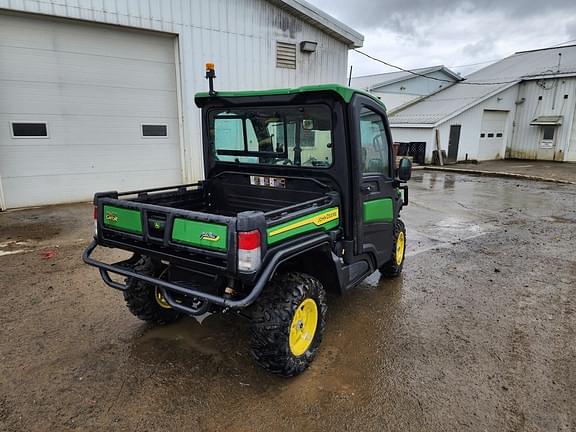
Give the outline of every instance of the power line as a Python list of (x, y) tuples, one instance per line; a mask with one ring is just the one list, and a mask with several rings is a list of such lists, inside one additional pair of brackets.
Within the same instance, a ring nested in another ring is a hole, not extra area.
[(447, 67), (454, 68), (462, 68), (471, 66), (475, 66), (490, 63), (492, 63), (504, 59), (502, 58), (496, 58), (498, 59), (493, 59), (481, 62), (469, 64), (461, 65), (449, 66)]
[(491, 82), (477, 82), (455, 81), (428, 76), (408, 69), (397, 66), (385, 61), (372, 56), (364, 52), (357, 49), (353, 50), (364, 56), (385, 65), (399, 70), (413, 75), (437, 81), (449, 83), (453, 84), (466, 85), (477, 85), (481, 86), (494, 85), (498, 85), (509, 84), (518, 82), (518, 80), (507, 81)]

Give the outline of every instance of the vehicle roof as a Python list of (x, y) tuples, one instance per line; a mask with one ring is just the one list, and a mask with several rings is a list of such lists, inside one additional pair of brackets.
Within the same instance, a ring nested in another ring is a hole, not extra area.
[(355, 94), (361, 94), (367, 96), (381, 105), (386, 108), (382, 101), (373, 95), (363, 90), (353, 88), (339, 84), (319, 84), (290, 88), (284, 88), (260, 90), (219, 91), (215, 96), (210, 96), (208, 92), (200, 92), (195, 95), (195, 99), (208, 99), (214, 97), (224, 97), (228, 98), (239, 97), (255, 97), (264, 96), (287, 95), (291, 95), (303, 93), (332, 92), (338, 95), (344, 102), (349, 103)]

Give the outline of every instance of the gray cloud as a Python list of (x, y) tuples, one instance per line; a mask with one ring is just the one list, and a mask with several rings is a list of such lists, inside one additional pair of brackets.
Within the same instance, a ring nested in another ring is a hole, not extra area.
[(576, 18), (571, 21), (567, 23), (566, 27), (566, 31), (569, 35), (571, 40), (572, 40), (576, 39)]
[[(474, 66), (458, 67), (457, 71), (467, 74), (485, 65), (487, 61), (505, 57), (517, 51), (547, 47), (572, 39), (576, 39), (576, 0), (550, 0), (546, 2), (531, 0), (438, 0), (307, 0), (365, 35), (364, 50), (374, 56), (404, 67), (412, 68), (443, 64), (451, 67), (472, 64)], [(387, 67), (352, 52), (349, 57), (356, 75), (389, 71)]]
[(560, 10), (576, 13), (576, 2), (572, 0), (549, 0), (545, 2), (533, 0), (481, 0), (477, 1), (445, 0), (434, 1), (426, 0), (364, 0), (352, 2), (348, 0), (312, 0), (312, 2), (321, 8), (333, 11), (350, 25), (366, 30), (385, 27), (401, 33), (407, 32), (411, 33), (418, 32), (418, 25), (443, 16), (460, 12), (470, 14), (497, 12), (504, 18), (515, 19), (545, 15), (550, 12)]

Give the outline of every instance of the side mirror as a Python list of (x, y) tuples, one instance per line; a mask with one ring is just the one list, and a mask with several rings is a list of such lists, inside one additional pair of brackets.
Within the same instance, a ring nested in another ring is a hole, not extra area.
[(399, 180), (403, 182), (407, 182), (411, 177), (412, 169), (412, 163), (409, 159), (405, 158), (402, 158), (399, 163), (398, 172), (398, 176)]

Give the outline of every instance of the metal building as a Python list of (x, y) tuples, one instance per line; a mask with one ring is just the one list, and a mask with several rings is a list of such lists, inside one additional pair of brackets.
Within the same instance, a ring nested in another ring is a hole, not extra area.
[(439, 133), (440, 147), (447, 152), (448, 160), (454, 162), (468, 159), (485, 160), (509, 158), (567, 161), (576, 161), (576, 45), (519, 52), (467, 76), (466, 80), (409, 105), (393, 114), (390, 119), (394, 140), (400, 142), (420, 142), (426, 144), (426, 159), (429, 163), (436, 146), (436, 128)]
[(381, 100), (386, 105), (389, 115), (402, 108), (407, 104), (412, 103), (424, 97), (448, 87), (457, 81), (463, 80), (458, 74), (441, 65), (429, 67), (416, 69), (412, 70), (417, 74), (412, 74), (408, 72), (401, 71), (368, 75), (353, 77), (351, 81), (351, 86), (357, 88), (363, 89), (373, 94)]
[(0, 209), (89, 200), (95, 191), (133, 189), (191, 182), (202, 177), (199, 113), (192, 100), (195, 92), (206, 89), (204, 63), (215, 62), (217, 75), (216, 85), (220, 89), (257, 89), (332, 82), (345, 83), (349, 48), (362, 46), (363, 36), (302, 0), (57, 0), (0, 0)]

